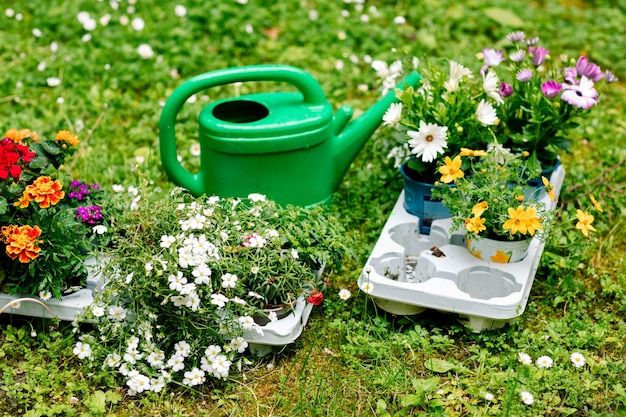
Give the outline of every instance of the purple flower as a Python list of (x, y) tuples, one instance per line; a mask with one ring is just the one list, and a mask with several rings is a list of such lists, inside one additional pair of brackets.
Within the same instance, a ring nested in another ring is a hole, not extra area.
[(529, 82), (533, 75), (533, 70), (528, 68), (526, 68), (519, 70), (516, 74), (516, 79), (521, 82)]
[(529, 52), (532, 56), (532, 61), (533, 65), (537, 66), (542, 65), (545, 61), (546, 56), (549, 54), (549, 50), (546, 49), (540, 46), (538, 47), (530, 46), (529, 48)]
[(618, 80), (618, 78), (611, 72), (612, 71), (606, 70), (604, 75), (607, 82), (612, 83), (617, 82)]
[(521, 49), (510, 54), (509, 59), (514, 62), (519, 63), (523, 61), (526, 55), (526, 54), (525, 50), (521, 50)]
[(578, 85), (572, 84), (564, 84), (563, 87), (564, 90), (561, 96), (562, 100), (576, 107), (584, 109), (588, 109), (597, 104), (598, 98), (598, 94), (594, 87), (594, 82), (585, 76), (582, 76)]
[(492, 48), (483, 48), (482, 52), (484, 59), (486, 65), (490, 67), (496, 67), (501, 63), (505, 61), (502, 50), (497, 51)]
[(578, 82), (578, 78), (577, 80), (578, 75), (576, 70), (575, 68), (567, 67), (564, 71), (564, 80), (571, 84), (577, 84)]
[(507, 37), (508, 40), (515, 43), (516, 42), (524, 41), (525, 37), (526, 36), (524, 32), (520, 31), (516, 31), (508, 34)]
[(584, 76), (596, 82), (603, 78), (604, 76), (599, 66), (594, 63), (589, 61), (587, 57), (580, 56), (576, 64), (576, 69), (578, 76)]
[(506, 83), (505, 82), (501, 82), (499, 88), (499, 94), (503, 97), (505, 98), (511, 96), (513, 93), (513, 86)]
[(537, 44), (539, 42), (539, 38), (538, 37), (534, 37), (526, 40), (526, 44), (530, 46), (533, 45)]
[(86, 223), (90, 225), (95, 225), (99, 223), (103, 220), (103, 216), (101, 213), (101, 206), (90, 206), (88, 207), (77, 207), (77, 213), (76, 218), (81, 220), (82, 223)]
[(555, 97), (561, 92), (562, 86), (561, 84), (554, 80), (549, 80), (541, 84), (541, 89), (544, 95), (549, 98), (553, 98)]

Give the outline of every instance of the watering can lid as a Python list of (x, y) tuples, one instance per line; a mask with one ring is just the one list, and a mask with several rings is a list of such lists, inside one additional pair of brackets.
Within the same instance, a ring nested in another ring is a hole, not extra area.
[(249, 152), (251, 147), (257, 146), (255, 152), (269, 153), (304, 148), (316, 145), (331, 137), (333, 115), (331, 105), (327, 103), (313, 104), (305, 102), (301, 93), (285, 92), (274, 92), (249, 95), (217, 101), (206, 106), (199, 115), (199, 123), (203, 145), (219, 151), (240, 153)]

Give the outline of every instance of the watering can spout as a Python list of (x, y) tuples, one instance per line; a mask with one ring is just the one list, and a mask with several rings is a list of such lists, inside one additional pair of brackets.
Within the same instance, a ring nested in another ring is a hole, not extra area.
[[(356, 119), (351, 121), (352, 113), (352, 109), (348, 106), (344, 106), (339, 109), (335, 115), (333, 121), (334, 139), (338, 142), (333, 145), (337, 187), (351, 164), (365, 144), (382, 122), (382, 118), (390, 105), (398, 101), (395, 95), (395, 90), (389, 92), (380, 100)], [(397, 88), (402, 89), (409, 87), (416, 87), (421, 79), (420, 75), (414, 71), (398, 84)]]

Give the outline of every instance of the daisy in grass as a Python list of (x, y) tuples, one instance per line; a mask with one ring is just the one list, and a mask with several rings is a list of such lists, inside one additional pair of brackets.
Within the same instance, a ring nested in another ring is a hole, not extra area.
[(575, 367), (578, 368), (582, 367), (586, 364), (586, 360), (582, 354), (578, 352), (575, 352), (570, 355), (570, 360)]

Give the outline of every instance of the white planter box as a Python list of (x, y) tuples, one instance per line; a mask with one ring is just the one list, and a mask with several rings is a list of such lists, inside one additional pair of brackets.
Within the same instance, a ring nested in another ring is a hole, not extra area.
[[(434, 220), (429, 235), (421, 235), (418, 230), (418, 218), (406, 212), (403, 206), (403, 193), (401, 193), (358, 280), (359, 287), (368, 282), (374, 286), (370, 295), (380, 308), (394, 314), (410, 315), (419, 313), (427, 308), (456, 314), (475, 332), (502, 327), (507, 324), (512, 324), (524, 311), (543, 250), (544, 243), (535, 238), (531, 242), (527, 257), (519, 262), (507, 264), (492, 263), (475, 258), (466, 250), (464, 234), (449, 232), (451, 219)], [(565, 174), (564, 166), (559, 166), (552, 175), (551, 180), (556, 196), (560, 193)], [(556, 204), (544, 193), (542, 199), (552, 210)], [(436, 246), (445, 256), (434, 256), (431, 249)]]
[(303, 298), (299, 298), (292, 313), (283, 318), (267, 324), (261, 327), (263, 334), (253, 331), (245, 332), (244, 337), (248, 342), (250, 351), (256, 356), (261, 357), (271, 353), (276, 346), (284, 346), (293, 342), (300, 336), (307, 322), (314, 305), (309, 303)]
[(105, 282), (100, 272), (96, 268), (96, 259), (89, 259), (85, 262), (89, 269), (89, 273), (86, 283), (86, 287), (63, 297), (61, 300), (53, 299), (47, 301), (43, 301), (36, 297), (20, 294), (11, 295), (0, 292), (0, 309), (13, 302), (20, 299), (37, 299), (48, 307), (48, 310), (39, 303), (26, 300), (21, 301), (19, 309), (11, 306), (7, 307), (3, 312), (6, 313), (36, 317), (47, 318), (56, 318), (67, 321), (73, 321), (77, 315), (93, 302), (94, 296), (101, 289)]

